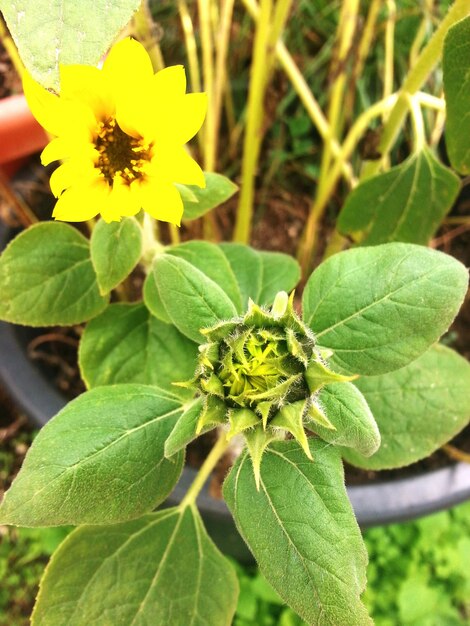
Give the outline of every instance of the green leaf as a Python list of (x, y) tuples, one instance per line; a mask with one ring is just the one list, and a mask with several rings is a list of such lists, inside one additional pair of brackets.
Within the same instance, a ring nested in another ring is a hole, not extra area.
[(282, 253), (261, 251), (260, 253), (262, 264), (262, 270), (261, 289), (257, 303), (263, 305), (272, 304), (276, 295), (280, 291), (285, 291), (288, 293), (296, 286), (300, 279), (300, 268), (296, 260), (290, 256)]
[(435, 345), (419, 358), (404, 368), (381, 376), (364, 377), (355, 382), (364, 395), (377, 421), (382, 437), (382, 445), (372, 457), (366, 458), (352, 450), (344, 450), (344, 456), (348, 462), (361, 467), (380, 470), (404, 466), (426, 457), (452, 438), (470, 422), (470, 364), (462, 357), (452, 350), (441, 345)]
[(364, 397), (353, 383), (344, 382), (329, 384), (322, 388), (319, 395), (319, 402), (324, 412), (336, 430), (329, 429), (317, 423), (311, 426), (312, 430), (327, 442), (340, 446), (350, 447), (364, 455), (369, 456), (376, 452), (380, 445), (380, 433), (373, 415)]
[(218, 245), (223, 252), (227, 259), (237, 280), (242, 300), (242, 310), (245, 311), (248, 305), (248, 300), (250, 299), (257, 303), (261, 292), (262, 274), (263, 271), (261, 258), (259, 252), (246, 245), (235, 243), (222, 243)]
[(338, 220), (338, 228), (344, 235), (357, 231), (366, 231), (365, 237), (361, 239), (361, 245), (372, 245), (394, 241), (400, 241), (425, 245), (435, 233), (444, 217), (450, 209), (460, 189), (459, 177), (439, 162), (428, 147), (424, 147), (422, 151), (412, 155), (401, 164), (387, 171), (362, 182), (349, 194)]
[(186, 409), (176, 423), (165, 444), (165, 455), (169, 458), (184, 448), (199, 435), (197, 431), (198, 422), (203, 408), (203, 398), (199, 397), (186, 407)]
[(83, 394), (71, 402), (61, 411), (39, 432), (27, 454), (23, 466), (0, 506), (0, 523), (34, 527), (38, 526), (112, 523), (135, 518), (151, 510), (166, 498), (178, 480), (182, 469), (183, 455), (179, 454), (171, 459), (164, 458), (164, 444), (182, 410), (181, 402), (174, 396), (155, 387), (133, 384), (97, 388)]
[(238, 312), (242, 313), (242, 306), (241, 295), (235, 275), (226, 257), (217, 245), (209, 242), (193, 240), (176, 246), (172, 246), (166, 249), (166, 253), (183, 259), (198, 269), (223, 289), (235, 306)]
[(183, 220), (195, 220), (221, 204), (225, 202), (237, 192), (238, 188), (234, 183), (224, 176), (216, 173), (205, 172), (206, 187), (203, 189), (196, 187), (191, 187), (190, 189), (196, 201), (191, 201), (187, 195), (183, 194), (184, 211), (183, 216)]
[(450, 161), (455, 169), (465, 175), (470, 174), (470, 145), (469, 141), (470, 131), (470, 15), (449, 29), (444, 42), (443, 64), (444, 89), (446, 101), (446, 145)]
[(255, 556), (263, 574), (283, 599), (307, 622), (316, 626), (330, 626), (344, 624), (351, 626), (365, 626), (373, 624), (359, 598), (364, 589), (367, 555), (344, 485), (344, 479), (339, 450), (318, 440), (309, 440), (314, 462), (308, 460), (300, 446), (294, 441), (273, 443), (265, 451), (261, 464), (260, 491), (257, 491), (250, 457), (245, 453), (232, 469), (224, 485), (224, 496), (242, 536)]
[(300, 278), (300, 268), (296, 260), (288, 255), (280, 253), (255, 250), (251, 247), (236, 243), (222, 243), (220, 247), (229, 261), (238, 283), (242, 298), (243, 310), (246, 310), (249, 298), (259, 305), (271, 305), (278, 291), (290, 292), (297, 284)]
[(0, 0), (0, 7), (26, 68), (35, 79), (45, 87), (59, 90), (59, 65), (81, 64), (96, 65), (140, 5), (140, 0), (115, 0), (111, 3), (107, 0), (82, 0), (78, 3), (74, 0), (20, 0)]
[(101, 293), (106, 294), (120, 284), (131, 272), (137, 264), (142, 254), (142, 231), (137, 221), (133, 218), (125, 218), (120, 222), (105, 223), (101, 218), (93, 229), (90, 242), (91, 256)]
[(64, 223), (40, 223), (29, 228), (16, 237), (7, 247), (0, 258), (0, 318), (8, 322), (33, 326), (74, 325), (90, 319), (98, 314), (107, 306), (108, 298), (100, 295), (90, 256), (89, 242), (74, 228)]
[(172, 385), (173, 382), (184, 381), (193, 377), (197, 362), (197, 345), (184, 336), (174, 327), (155, 318), (142, 303), (117, 303), (109, 306), (106, 310), (87, 325), (80, 341), (79, 362), (82, 376), (88, 388), (104, 385), (129, 382), (157, 385), (178, 394), (183, 390)]
[(186, 336), (199, 343), (203, 343), (203, 336), (199, 331), (204, 328), (210, 327), (221, 321), (235, 317), (237, 313), (235, 306), (223, 290), (218, 285), (199, 270), (183, 259), (165, 254), (156, 257), (151, 270), (144, 284), (144, 300), (149, 309), (158, 314), (159, 307), (163, 306), (166, 314), (173, 324)]
[(195, 508), (169, 509), (127, 523), (101, 527), (93, 526), (76, 529), (62, 544), (52, 558), (42, 582), (32, 620), (32, 626), (63, 626), (67, 624), (75, 626), (190, 626), (230, 626), (235, 611), (238, 592), (237, 578), (232, 566), (211, 541)]
[(374, 247), (354, 249), (336, 254), (320, 265), (309, 278), (303, 296), (303, 310), (304, 320), (316, 334), (319, 345), (334, 350), (331, 364), (351, 374), (377, 375), (403, 367), (426, 351), (448, 328), (458, 311), (467, 290), (468, 274), (464, 266), (453, 258), (440, 252), (411, 244), (391, 243)]

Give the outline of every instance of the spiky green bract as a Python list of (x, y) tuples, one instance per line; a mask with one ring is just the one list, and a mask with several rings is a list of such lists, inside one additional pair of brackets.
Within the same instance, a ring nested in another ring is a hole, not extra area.
[(223, 322), (201, 331), (208, 341), (200, 347), (199, 363), (194, 379), (187, 384), (194, 387), (201, 400), (196, 418), (193, 405), (191, 414), (186, 421), (191, 423), (194, 436), (222, 424), (226, 424), (228, 438), (243, 434), (252, 457), (255, 477), (258, 484), (262, 454), (271, 441), (292, 436), (299, 442), (307, 456), (311, 458), (304, 425), (311, 431), (313, 421), (334, 430), (334, 426), (322, 410), (317, 396), (325, 384), (352, 379), (331, 371), (323, 353), (317, 348), (314, 334), (296, 315), (293, 305), (293, 293), (290, 297), (284, 292), (279, 292), (271, 309), (267, 310), (250, 301), (247, 312), (244, 316)]

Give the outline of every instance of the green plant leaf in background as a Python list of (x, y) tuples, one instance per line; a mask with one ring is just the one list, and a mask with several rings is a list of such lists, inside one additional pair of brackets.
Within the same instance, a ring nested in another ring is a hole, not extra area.
[(142, 230), (135, 218), (125, 218), (120, 222), (105, 223), (101, 218), (93, 229), (90, 241), (91, 258), (96, 274), (101, 293), (106, 294), (120, 284), (131, 272), (137, 264), (142, 254)]
[(22, 232), (7, 247), (0, 258), (0, 319), (14, 323), (33, 326), (73, 325), (95, 317), (107, 306), (108, 298), (100, 295), (95, 273), (91, 262), (89, 242), (74, 228), (66, 224), (48, 222), (35, 225)]
[(309, 278), (303, 296), (303, 310), (304, 320), (316, 334), (319, 345), (335, 351), (331, 361), (335, 366), (350, 374), (376, 375), (403, 367), (426, 351), (448, 328), (458, 311), (467, 291), (468, 273), (465, 267), (453, 258), (440, 252), (412, 244), (389, 243), (378, 246), (352, 249), (332, 256), (319, 266)]
[(238, 528), (257, 560), (263, 574), (283, 599), (309, 623), (318, 626), (345, 624), (349, 626), (365, 626), (373, 624), (359, 598), (365, 587), (367, 555), (344, 485), (344, 478), (339, 449), (318, 440), (309, 440), (314, 462), (308, 459), (299, 445), (294, 441), (274, 443), (266, 449), (261, 465), (260, 491), (257, 490), (249, 455), (243, 454), (232, 469), (224, 484), (224, 496), (236, 522)]
[(470, 15), (449, 29), (444, 42), (443, 64), (444, 89), (446, 101), (446, 128), (445, 133), (447, 150), (453, 167), (462, 174), (466, 175), (470, 174), (470, 85)]
[(162, 254), (156, 257), (144, 285), (144, 300), (151, 312), (158, 316), (159, 312), (163, 306), (165, 313), (171, 321), (184, 335), (201, 344), (204, 338), (199, 329), (210, 327), (223, 320), (230, 319), (238, 314), (233, 303), (226, 294), (224, 290), (202, 272), (182, 258), (166, 254)]
[(71, 402), (41, 429), (28, 452), (20, 471), (0, 506), (0, 523), (34, 527), (43, 526), (112, 523), (135, 518), (150, 511), (167, 497), (180, 477), (183, 461), (182, 453), (170, 459), (164, 458), (164, 444), (183, 408), (178, 398), (155, 387), (133, 384), (98, 387), (83, 394)]
[(209, 242), (193, 240), (176, 246), (168, 247), (165, 251), (166, 253), (183, 259), (198, 269), (209, 278), (222, 288), (233, 303), (239, 313), (242, 313), (242, 304), (240, 290), (234, 273), (226, 257), (218, 246)]
[(249, 298), (259, 305), (271, 305), (278, 291), (290, 292), (297, 284), (300, 279), (300, 268), (296, 260), (287, 254), (256, 250), (246, 245), (235, 243), (221, 243), (220, 247), (227, 258), (236, 277), (242, 297), (242, 311), (246, 310)]
[(140, 0), (115, 0), (111, 3), (107, 0), (53, 0), (0, 0), (0, 7), (24, 64), (33, 78), (47, 88), (58, 91), (59, 83), (59, 65), (81, 64), (96, 65), (141, 4)]
[(52, 558), (44, 576), (32, 620), (32, 626), (62, 626), (69, 624), (75, 626), (146, 626), (150, 625), (187, 626), (230, 626), (235, 611), (238, 592), (238, 583), (234, 569), (228, 561), (217, 549), (207, 534), (197, 510), (193, 508), (169, 509), (127, 523), (101, 527), (93, 526), (76, 529), (63, 543)]
[(323, 387), (319, 394), (319, 402), (328, 418), (335, 428), (335, 430), (327, 428), (317, 423), (311, 424), (311, 429), (327, 442), (352, 448), (369, 457), (380, 447), (380, 434), (376, 422), (364, 397), (354, 384), (346, 382), (328, 384)]
[(173, 326), (165, 323), (154, 317), (142, 303), (117, 303), (111, 305), (100, 315), (87, 325), (80, 341), (79, 362), (82, 376), (88, 388), (119, 383), (131, 382), (157, 385), (161, 388), (166, 388), (176, 394), (188, 391), (172, 385), (174, 381), (186, 381), (194, 375), (198, 351), (196, 344), (183, 335)]
[(355, 382), (365, 397), (377, 421), (382, 437), (381, 447), (372, 457), (366, 458), (352, 449), (345, 449), (343, 455), (348, 462), (361, 467), (376, 470), (394, 468), (410, 464), (428, 456), (464, 428), (470, 422), (470, 364), (454, 351), (441, 345), (434, 345), (418, 359), (401, 369), (381, 376), (362, 377)]
[(206, 187), (202, 189), (195, 187), (189, 187), (191, 195), (186, 194), (182, 194), (184, 206), (183, 220), (192, 220), (197, 219), (226, 201), (236, 193), (238, 188), (235, 184), (223, 175), (215, 173), (205, 172)]
[(425, 245), (435, 233), (444, 217), (450, 209), (459, 191), (460, 183), (458, 176), (439, 162), (426, 145), (423, 150), (410, 156), (402, 163), (386, 172), (365, 180), (352, 191), (347, 198), (338, 220), (338, 230), (345, 235), (359, 231), (365, 231), (365, 236), (360, 240), (362, 245), (372, 245), (394, 241), (400, 241)]

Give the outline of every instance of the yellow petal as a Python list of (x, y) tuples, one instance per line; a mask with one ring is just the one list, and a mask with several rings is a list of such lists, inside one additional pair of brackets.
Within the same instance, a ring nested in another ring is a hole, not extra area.
[(168, 149), (157, 151), (155, 156), (152, 160), (149, 172), (156, 177), (170, 182), (188, 185), (194, 185), (205, 188), (205, 178), (202, 170), (195, 160), (190, 156), (184, 147), (180, 146), (172, 149)]
[(127, 92), (140, 91), (141, 86), (151, 81), (153, 77), (153, 70), (150, 58), (144, 47), (137, 41), (128, 37), (119, 42), (112, 47), (103, 65), (103, 71), (109, 81), (110, 87), (116, 97)]
[(188, 94), (181, 98), (175, 99), (171, 106), (160, 115), (155, 115), (153, 123), (153, 128), (154, 138), (156, 146), (164, 144), (183, 145), (189, 141), (200, 129), (204, 121), (207, 108), (207, 96), (203, 93), (197, 93), (195, 94)]
[(152, 79), (152, 92), (158, 97), (167, 99), (170, 94), (175, 97), (181, 97), (185, 95), (186, 89), (186, 76), (184, 66), (180, 65), (171, 66), (157, 72)]
[(100, 181), (89, 185), (71, 187), (61, 195), (56, 204), (53, 213), (53, 217), (58, 220), (74, 222), (81, 221), (85, 221), (93, 218), (105, 208), (109, 195), (109, 186), (105, 183)]
[(112, 98), (106, 74), (95, 67), (83, 65), (71, 65), (69, 66), (60, 66), (60, 72), (61, 98), (71, 100), (77, 100), (84, 104), (89, 106), (97, 119), (103, 120), (114, 114), (115, 106), (114, 99)]
[(46, 166), (54, 161), (63, 159), (70, 156), (70, 146), (68, 142), (62, 138), (55, 138), (45, 147), (41, 154), (41, 161), (42, 165)]
[(91, 162), (76, 162), (73, 160), (64, 163), (57, 168), (52, 174), (50, 178), (50, 187), (52, 192), (55, 197), (59, 197), (63, 191), (74, 184), (91, 184), (94, 180), (99, 178), (99, 171), (95, 168)]
[(62, 115), (60, 98), (45, 89), (38, 83), (25, 71), (23, 75), (23, 85), (24, 93), (30, 109), (37, 121), (50, 133), (56, 135), (60, 134)]
[(132, 185), (120, 182), (120, 177), (115, 176), (112, 189), (109, 197), (106, 210), (102, 214), (103, 219), (108, 222), (113, 221), (119, 221), (122, 216), (131, 216), (136, 214), (141, 210), (140, 197), (138, 191), (134, 189)]
[(140, 184), (140, 196), (143, 209), (156, 219), (180, 225), (184, 207), (180, 194), (174, 185), (169, 184), (145, 182)]

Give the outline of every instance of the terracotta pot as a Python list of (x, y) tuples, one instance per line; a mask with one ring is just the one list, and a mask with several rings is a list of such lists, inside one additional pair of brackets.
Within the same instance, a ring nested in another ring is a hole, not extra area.
[(25, 158), (41, 150), (48, 142), (48, 138), (45, 132), (33, 116), (23, 95), (14, 95), (0, 100), (0, 165), (7, 175), (12, 175), (20, 166)]

